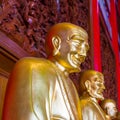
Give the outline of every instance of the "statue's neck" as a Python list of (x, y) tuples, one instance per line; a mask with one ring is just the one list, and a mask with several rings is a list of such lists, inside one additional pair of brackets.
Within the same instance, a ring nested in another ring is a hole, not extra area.
[(54, 62), (57, 67), (63, 72), (65, 76), (69, 76), (69, 71), (67, 71), (67, 69), (57, 62)]
[(93, 97), (90, 97), (91, 100), (97, 103), (98, 103), (97, 99)]
[(67, 76), (69, 75), (69, 71), (63, 66), (54, 58), (50, 58), (49, 60), (53, 62), (58, 68), (58, 69), (64, 73), (66, 77)]
[[(49, 58), (50, 61), (52, 61), (58, 68), (67, 75), (69, 75), (70, 73), (73, 73), (73, 72), (80, 72), (80, 69), (72, 67), (73, 66), (67, 65), (68, 63), (64, 63), (63, 61), (62, 62), (58, 59), (54, 57)], [(66, 66), (62, 65), (62, 64), (66, 64)], [(61, 64), (61, 63), (63, 63)]]
[(90, 96), (88, 92), (84, 92), (83, 95), (83, 96), (88, 98), (97, 103), (98, 103), (98, 100), (95, 98), (91, 96)]

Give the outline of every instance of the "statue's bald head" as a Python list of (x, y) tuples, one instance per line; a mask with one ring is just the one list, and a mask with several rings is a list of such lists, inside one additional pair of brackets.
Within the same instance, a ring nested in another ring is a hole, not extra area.
[(112, 99), (106, 99), (100, 102), (101, 109), (102, 108), (105, 112), (105, 113), (111, 117), (111, 119), (117, 118), (116, 117), (118, 110), (117, 109), (116, 102)]
[[(71, 23), (67, 23), (63, 22), (65, 23), (59, 23), (53, 26), (48, 32), (46, 39), (46, 45), (45, 43), (46, 47), (46, 51), (48, 55), (49, 56), (53, 54), (54, 47), (53, 44), (53, 39), (60, 39), (61, 41), (61, 43), (67, 41), (65, 40), (69, 40), (73, 32), (79, 31), (80, 33), (81, 38), (88, 40), (88, 35), (86, 31), (82, 28), (79, 26), (75, 25)], [(57, 42), (56, 43), (57, 45)]]
[(109, 108), (110, 104), (114, 104), (114, 106), (116, 106), (116, 102), (112, 99), (106, 99), (102, 101), (101, 102), (100, 104), (104, 111), (108, 106)]
[(87, 81), (91, 81), (90, 82), (94, 79), (91, 78), (97, 75), (99, 78), (104, 76), (103, 75), (103, 74), (97, 71), (93, 70), (87, 70), (80, 73), (80, 80), (79, 78), (80, 82), (79, 81), (80, 85), (79, 83), (80, 87), (80, 92), (83, 93), (85, 91), (87, 91), (87, 89), (85, 85), (86, 80)]

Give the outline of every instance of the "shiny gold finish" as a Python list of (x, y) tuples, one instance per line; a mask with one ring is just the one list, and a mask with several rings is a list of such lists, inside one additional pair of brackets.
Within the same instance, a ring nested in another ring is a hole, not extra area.
[[(102, 108), (106, 114), (106, 118), (109, 120), (115, 119), (116, 117), (116, 120), (117, 120), (117, 116), (118, 110), (117, 109), (116, 102), (112, 99), (106, 99), (102, 101), (100, 105), (101, 105)], [(120, 118), (119, 117), (119, 119), (120, 119)]]
[[(62, 24), (58, 24), (55, 26), (50, 30), (48, 35), (46, 39), (47, 42), (45, 43), (50, 43), (46, 45), (48, 56), (51, 60), (51, 58), (58, 62), (60, 64), (70, 73), (71, 72), (79, 72), (80, 70), (80, 64), (85, 61), (86, 54), (89, 48), (88, 41), (88, 36), (85, 30), (82, 28), (72, 24), (72, 25), (68, 23), (64, 23)], [(54, 54), (54, 58), (53, 56)]]
[(49, 60), (44, 59), (40, 58), (26, 58), (22, 59), (16, 64), (9, 80), (6, 95), (3, 113), (3, 120), (81, 120), (81, 111), (79, 98), (75, 87), (72, 82), (69, 78), (69, 73), (73, 72), (80, 71), (79, 65), (84, 61), (89, 47), (87, 42), (88, 37), (87, 33), (82, 28), (72, 24), (68, 23), (61, 23), (52, 27), (48, 33), (46, 40), (46, 46)]
[(98, 103), (98, 100), (100, 100), (104, 99), (102, 92), (105, 88), (104, 83), (104, 79), (103, 74), (94, 70), (87, 70), (83, 72), (82, 71), (80, 78), (80, 88), (82, 96), (81, 95), (80, 100), (82, 111), (82, 116), (83, 120), (106, 120), (104, 111), (102, 109)]

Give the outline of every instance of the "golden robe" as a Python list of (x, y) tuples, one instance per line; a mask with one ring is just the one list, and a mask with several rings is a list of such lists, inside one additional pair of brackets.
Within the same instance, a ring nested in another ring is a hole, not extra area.
[(79, 100), (77, 92), (72, 82), (69, 78), (69, 77), (65, 76), (62, 71), (60, 71), (56, 65), (50, 61), (45, 59), (39, 58), (34, 58), (30, 57), (32, 58), (24, 58), (19, 61), (15, 66), (13, 71), (8, 82), (7, 91), (6, 89), (6, 94), (3, 111), (3, 116), (2, 120), (81, 120), (81, 112)]
[(107, 120), (104, 112), (98, 103), (97, 100), (95, 102), (94, 98), (85, 96), (82, 96), (80, 99), (81, 103), (80, 101), (81, 105), (82, 113), (82, 119), (85, 120)]

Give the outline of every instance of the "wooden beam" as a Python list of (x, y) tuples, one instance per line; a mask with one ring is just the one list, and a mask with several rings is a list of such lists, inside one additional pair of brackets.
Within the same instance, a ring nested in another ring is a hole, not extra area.
[(8, 37), (2, 32), (0, 30), (0, 47), (1, 49), (0, 50), (5, 52), (8, 53), (10, 53), (8, 54), (14, 57), (14, 58), (18, 59), (29, 56), (32, 56), (23, 49), (16, 43)]

